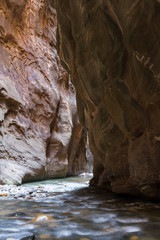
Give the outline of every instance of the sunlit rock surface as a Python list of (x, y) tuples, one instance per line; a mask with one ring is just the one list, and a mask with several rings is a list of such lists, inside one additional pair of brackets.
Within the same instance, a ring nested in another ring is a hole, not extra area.
[[(67, 176), (69, 164), (69, 174), (77, 174), (85, 171), (85, 164), (86, 160), (85, 156), (86, 134), (85, 130), (82, 130), (77, 118), (75, 99), (75, 90), (69, 80), (68, 74), (64, 71), (60, 65), (56, 50), (56, 29), (57, 21), (55, 7), (55, 1), (23, 0), (1, 0), (0, 3), (0, 183), (12, 183), (19, 184), (26, 181)], [(79, 164), (74, 167), (75, 162)]]
[(67, 71), (71, 73), (71, 79), (77, 91), (77, 96), (78, 110), (81, 123), (88, 130), (91, 150), (94, 156), (94, 177), (91, 182), (92, 185), (104, 187), (110, 191), (121, 193), (141, 194), (150, 197), (160, 198), (160, 97), (160, 33), (159, 29), (160, 15), (160, 1), (152, 0), (135, 0), (113, 1), (94, 0), (90, 1), (86, 0), (57, 0), (58, 21), (59, 21), (57, 40), (58, 38), (58, 49), (63, 65)]

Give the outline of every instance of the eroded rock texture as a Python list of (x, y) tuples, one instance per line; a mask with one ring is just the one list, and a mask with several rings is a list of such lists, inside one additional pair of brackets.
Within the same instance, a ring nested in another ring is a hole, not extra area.
[(78, 110), (81, 123), (89, 132), (90, 146), (94, 156), (94, 177), (91, 182), (92, 185), (103, 186), (110, 191), (121, 193), (142, 194), (148, 197), (160, 197), (160, 112), (160, 33), (159, 29), (160, 17), (160, 1), (152, 0), (125, 0), (121, 1), (107, 0), (57, 0), (58, 19), (59, 23), (58, 30), (58, 49), (63, 65), (71, 74), (72, 81), (77, 91), (77, 96)]
[[(85, 156), (86, 132), (81, 128), (77, 118), (75, 100), (75, 91), (69, 80), (68, 74), (64, 71), (60, 65), (56, 50), (56, 28), (57, 22), (56, 17), (55, 4), (55, 0), (0, 0), (0, 183), (12, 183), (19, 184), (22, 182), (47, 178), (62, 177), (66, 176), (68, 172), (68, 160), (69, 162), (69, 174), (76, 174), (85, 170)], [(75, 162), (79, 163), (74, 167)]]

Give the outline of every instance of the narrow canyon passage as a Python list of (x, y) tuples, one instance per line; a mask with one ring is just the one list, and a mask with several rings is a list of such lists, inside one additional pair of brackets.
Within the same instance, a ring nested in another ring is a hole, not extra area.
[[(143, 240), (160, 240), (160, 203), (152, 203), (151, 200), (160, 200), (160, 43), (160, 0), (125, 0), (121, 1), (107, 0), (0, 0), (0, 240)], [(90, 173), (93, 166), (93, 177)]]
[(160, 204), (155, 204), (142, 200), (138, 200), (131, 198), (123, 198), (111, 193), (106, 194), (104, 191), (97, 190), (94, 188), (88, 188), (88, 182), (91, 177), (90, 175), (83, 175), (85, 176), (29, 183), (21, 186), (0, 186), (0, 239), (3, 240), (33, 240), (31, 239), (39, 240), (43, 239), (48, 240), (160, 240)]

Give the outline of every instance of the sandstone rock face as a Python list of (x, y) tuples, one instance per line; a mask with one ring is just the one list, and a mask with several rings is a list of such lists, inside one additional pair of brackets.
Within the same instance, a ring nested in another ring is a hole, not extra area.
[(89, 132), (90, 147), (94, 156), (94, 177), (91, 182), (91, 185), (102, 186), (111, 191), (119, 193), (141, 194), (150, 197), (160, 198), (160, 120), (160, 33), (159, 29), (160, 13), (160, 1), (152, 0), (127, 0), (121, 1), (105, 0), (81, 0), (77, 1), (73, 0), (57, 0), (58, 22), (58, 49), (62, 64), (71, 74), (71, 78), (77, 92), (77, 98), (78, 110), (81, 123)]
[[(26, 181), (38, 180), (48, 178), (63, 177), (68, 174), (68, 165), (70, 169), (70, 174), (76, 174), (85, 170), (85, 164), (86, 160), (85, 156), (86, 132), (81, 128), (77, 118), (75, 100), (75, 91), (69, 80), (68, 74), (64, 71), (60, 65), (56, 50), (56, 26), (57, 24), (55, 6), (55, 1), (43, 0), (1, 0), (0, 3), (0, 183), (10, 183), (19, 184)], [(76, 161), (80, 165), (75, 169), (73, 166)], [(72, 153), (74, 146), (74, 154)]]

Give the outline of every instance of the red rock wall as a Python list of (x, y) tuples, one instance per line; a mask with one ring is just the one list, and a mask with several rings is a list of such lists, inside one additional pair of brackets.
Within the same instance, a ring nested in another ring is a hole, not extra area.
[[(0, 3), (0, 182), (20, 184), (21, 182), (58, 177), (65, 177), (68, 173), (68, 165), (71, 169), (69, 174), (83, 172), (85, 169), (85, 143), (84, 130), (81, 128), (77, 119), (75, 100), (75, 90), (70, 82), (68, 74), (64, 71), (60, 65), (56, 50), (56, 35), (57, 19), (55, 8), (55, 1), (43, 0), (1, 0)], [(72, 132), (78, 131), (78, 135), (74, 135), (74, 150), (77, 154), (77, 159), (74, 155), (71, 160), (68, 156), (73, 152), (73, 146)], [(82, 163), (77, 168), (73, 168), (74, 161), (79, 162), (80, 158)], [(82, 152), (78, 149), (82, 146)]]
[(105, 0), (81, 0), (77, 1), (73, 0), (57, 0), (58, 21), (59, 23), (57, 36), (58, 42), (58, 49), (63, 65), (67, 69), (71, 72), (71, 78), (77, 92), (77, 96), (78, 110), (81, 123), (89, 132), (90, 145), (94, 158), (94, 177), (91, 182), (92, 185), (104, 187), (109, 191), (120, 193), (140, 194), (150, 197), (160, 198), (160, 120), (160, 33), (159, 29), (160, 15), (160, 3), (156, 0), (127, 0), (121, 1)]

